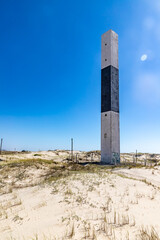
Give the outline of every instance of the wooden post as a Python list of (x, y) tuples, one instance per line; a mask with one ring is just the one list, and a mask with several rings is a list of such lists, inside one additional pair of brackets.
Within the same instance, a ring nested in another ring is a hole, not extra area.
[(71, 159), (73, 162), (73, 138), (71, 138)]
[(1, 138), (0, 151), (0, 155), (2, 152), (2, 150), (3, 138)]
[(136, 151), (136, 165), (137, 163), (137, 149)]

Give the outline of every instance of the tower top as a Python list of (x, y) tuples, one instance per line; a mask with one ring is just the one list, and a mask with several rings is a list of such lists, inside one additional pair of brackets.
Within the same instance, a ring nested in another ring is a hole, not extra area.
[(106, 32), (102, 34), (102, 36), (106, 34), (112, 34), (112, 33), (117, 35), (118, 37), (118, 34), (114, 31), (111, 29)]
[(113, 31), (111, 29), (103, 34), (102, 33), (101, 44), (102, 48), (101, 49), (101, 69), (102, 69), (111, 65), (116, 68), (118, 69), (119, 68), (118, 57), (118, 34)]

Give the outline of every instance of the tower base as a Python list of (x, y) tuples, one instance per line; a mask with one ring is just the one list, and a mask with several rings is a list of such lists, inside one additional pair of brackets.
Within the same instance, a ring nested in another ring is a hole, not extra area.
[(112, 111), (108, 111), (106, 112), (102, 112), (101, 115), (101, 158), (101, 163), (106, 164), (119, 164), (120, 162), (120, 143), (119, 124), (119, 113), (117, 112)]

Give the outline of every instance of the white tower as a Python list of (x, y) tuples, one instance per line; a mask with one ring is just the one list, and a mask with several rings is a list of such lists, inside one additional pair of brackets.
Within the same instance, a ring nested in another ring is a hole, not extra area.
[(114, 31), (110, 30), (102, 35), (101, 50), (101, 162), (107, 164), (113, 164), (120, 163), (120, 140), (119, 117), (119, 76), (118, 53), (118, 35)]

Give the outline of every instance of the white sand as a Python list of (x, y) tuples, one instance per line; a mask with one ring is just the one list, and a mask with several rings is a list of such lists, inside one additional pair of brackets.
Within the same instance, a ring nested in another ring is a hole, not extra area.
[[(124, 173), (135, 178), (143, 177), (149, 180), (159, 182), (159, 169), (155, 169), (153, 174), (153, 169), (122, 169), (113, 174), (106, 172), (98, 174), (94, 173), (86, 173), (76, 174), (51, 183), (39, 186), (30, 187), (19, 189), (14, 189), (11, 193), (0, 195), (0, 240), (13, 239), (74, 239), (95, 239), (99, 240), (108, 239), (116, 239), (120, 240), (131, 239), (142, 239), (138, 236), (143, 224), (144, 228), (153, 226), (160, 235), (160, 192), (158, 187), (150, 185), (141, 181), (118, 176), (117, 173)], [(35, 179), (38, 175), (35, 171)]]

